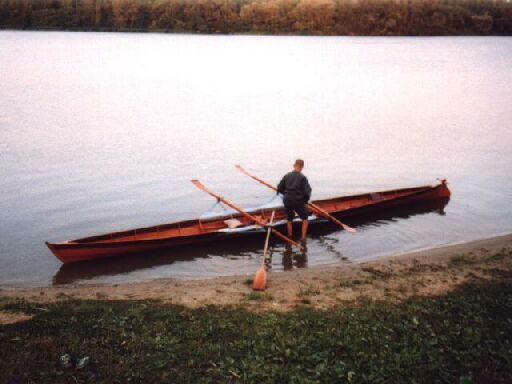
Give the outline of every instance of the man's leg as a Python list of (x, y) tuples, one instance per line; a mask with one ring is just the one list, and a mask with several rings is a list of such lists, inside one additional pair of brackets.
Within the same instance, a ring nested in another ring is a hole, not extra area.
[(309, 213), (307, 209), (306, 208), (305, 204), (301, 204), (296, 207), (296, 210), (298, 215), (302, 220), (301, 237), (302, 241), (305, 241), (306, 239), (308, 227), (308, 219)]
[(302, 221), (302, 241), (305, 241), (306, 239), (308, 227), (308, 219), (306, 219)]
[(293, 232), (293, 221), (292, 223), (295, 213), (293, 207), (289, 205), (285, 204), (285, 210), (287, 222), (287, 229), (288, 235), (291, 239), (292, 238)]
[(293, 225), (292, 221), (287, 221), (287, 227), (288, 237), (292, 238), (293, 234)]

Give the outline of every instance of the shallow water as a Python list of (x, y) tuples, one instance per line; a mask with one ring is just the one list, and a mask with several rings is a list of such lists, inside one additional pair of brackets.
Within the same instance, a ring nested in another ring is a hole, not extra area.
[(433, 211), (378, 218), (361, 226), (357, 235), (327, 229), (309, 239), (307, 257), (288, 255), (280, 244), (274, 245), (272, 268), (276, 270), (368, 258), (512, 232), (512, 211), (508, 205), (512, 194), (512, 132), (512, 37), (387, 38), (323, 37), (203, 36), (185, 35), (47, 32), (0, 32), (0, 285), (8, 286), (79, 282), (113, 282), (168, 277), (197, 277), (253, 273), (261, 255), (260, 243), (226, 244), (170, 251), (140, 258), (118, 259), (64, 269), (43, 243), (196, 217), (209, 207), (213, 199), (193, 187), (188, 180), (195, 178), (242, 206), (262, 205), (273, 193), (235, 171), (233, 165), (239, 163), (275, 184), (296, 157), (303, 157), (315, 198), (433, 183), (438, 176), (448, 178), (453, 195), (443, 214)]

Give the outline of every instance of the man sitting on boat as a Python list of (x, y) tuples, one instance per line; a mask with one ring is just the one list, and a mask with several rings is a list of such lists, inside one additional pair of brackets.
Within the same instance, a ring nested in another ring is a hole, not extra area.
[(293, 226), (293, 220), (296, 213), (302, 221), (302, 241), (306, 240), (308, 225), (308, 218), (309, 214), (306, 205), (310, 199), (312, 190), (306, 177), (302, 173), (304, 166), (304, 161), (301, 159), (297, 159), (293, 166), (293, 170), (285, 175), (280, 182), (277, 189), (283, 196), (283, 201), (286, 212), (288, 236), (292, 238)]

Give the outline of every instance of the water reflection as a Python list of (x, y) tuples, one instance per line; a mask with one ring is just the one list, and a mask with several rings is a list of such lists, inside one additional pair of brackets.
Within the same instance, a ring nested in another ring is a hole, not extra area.
[(282, 262), (284, 271), (291, 270), (295, 268), (302, 268), (307, 267), (307, 262), (308, 258), (307, 253), (307, 245), (304, 244), (302, 245), (306, 248), (296, 253), (291, 247), (287, 245), (285, 250), (283, 253)]
[(127, 274), (136, 271), (153, 268), (161, 266), (168, 266), (180, 262), (191, 262), (200, 259), (206, 259), (212, 256), (218, 256), (235, 259), (258, 250), (261, 244), (258, 237), (247, 237), (243, 238), (236, 238), (227, 243), (216, 243), (197, 245), (180, 248), (167, 249), (114, 257), (103, 259), (67, 264), (63, 264), (53, 278), (53, 285), (67, 284), (82, 280), (89, 280), (100, 277)]
[[(229, 242), (205, 244), (201, 245), (122, 256), (99, 260), (62, 265), (53, 278), (53, 285), (69, 284), (108, 276), (123, 275), (138, 271), (164, 266), (168, 266), (172, 268), (173, 264), (180, 262), (191, 262), (218, 256), (235, 260), (245, 257), (259, 257), (261, 252), (261, 234), (254, 236), (230, 240)], [(274, 246), (271, 250), (270, 258), (267, 268), (271, 270), (282, 256), (282, 270), (308, 267), (308, 247), (314, 242), (321, 248), (321, 252), (331, 253), (335, 259), (342, 260), (347, 259), (339, 249), (338, 240), (330, 235), (341, 230), (336, 226), (330, 223), (323, 223), (310, 226), (306, 251), (300, 252), (288, 246)], [(450, 199), (438, 199), (438, 200), (416, 204), (391, 210), (383, 210), (377, 213), (364, 215), (344, 220), (347, 224), (361, 229), (367, 226), (380, 226), (390, 224), (399, 219), (406, 219), (416, 215), (431, 213), (437, 213), (444, 216), (444, 209)]]

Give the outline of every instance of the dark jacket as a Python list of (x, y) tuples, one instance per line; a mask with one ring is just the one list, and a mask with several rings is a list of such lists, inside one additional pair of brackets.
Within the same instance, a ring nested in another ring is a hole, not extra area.
[(301, 172), (293, 171), (288, 173), (283, 177), (278, 186), (278, 192), (284, 195), (283, 200), (284, 204), (286, 205), (303, 204), (308, 202), (311, 196), (312, 190), (310, 186), (307, 178)]

